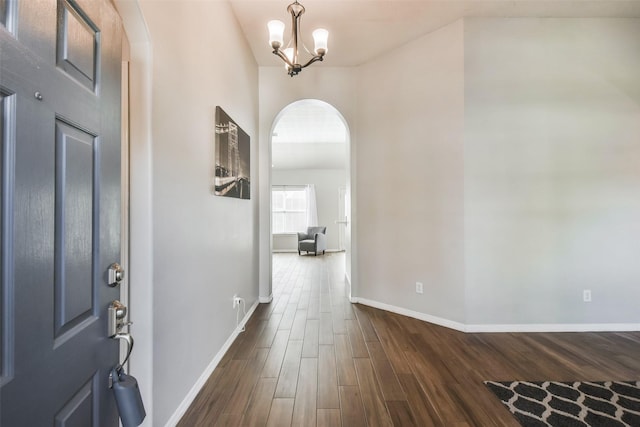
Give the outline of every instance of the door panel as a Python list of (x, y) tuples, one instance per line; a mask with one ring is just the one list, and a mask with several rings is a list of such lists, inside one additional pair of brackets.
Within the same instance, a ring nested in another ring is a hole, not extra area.
[(108, 387), (108, 372), (118, 361), (119, 343), (106, 337), (107, 306), (119, 296), (119, 289), (106, 286), (106, 274), (109, 264), (120, 260), (120, 102), (121, 23), (109, 0), (30, 0), (15, 3), (16, 35), (0, 26), (0, 72), (2, 156), (2, 284), (1, 347), (0, 425), (5, 426), (117, 426), (115, 403)]
[(93, 185), (95, 146), (95, 136), (61, 121), (56, 120), (56, 162), (55, 166), (56, 176), (56, 206), (55, 221), (56, 239), (55, 282), (55, 304), (56, 338), (74, 326), (94, 315), (93, 287), (86, 285), (92, 283), (93, 271), (93, 227), (94, 211), (93, 207), (94, 195)]
[(55, 427), (79, 427), (95, 425), (93, 421), (93, 415), (96, 411), (96, 397), (93, 391), (97, 386), (97, 377), (95, 374), (90, 381), (84, 384), (78, 391), (55, 416)]
[(88, 16), (84, 15), (81, 9), (74, 7), (67, 1), (60, 1), (58, 11), (57, 40), (57, 65), (81, 84), (93, 91), (96, 83), (96, 63), (99, 56), (100, 44), (98, 36), (98, 29)]
[(11, 323), (13, 316), (10, 289), (9, 285), (12, 281), (11, 270), (13, 255), (8, 249), (13, 231), (12, 213), (7, 207), (12, 206), (13, 194), (9, 189), (13, 188), (13, 179), (15, 144), (15, 94), (5, 91), (0, 87), (0, 187), (2, 191), (2, 197), (0, 197), (0, 247), (1, 251), (0, 262), (0, 386), (8, 381), (12, 375), (13, 369), (13, 337)]
[(55, 0), (10, 0), (6, 3), (12, 6), (8, 8), (9, 13), (8, 22), (15, 21), (16, 35), (22, 45), (44, 60), (49, 64), (54, 63), (56, 53), (55, 36), (56, 28), (55, 23), (58, 4)]

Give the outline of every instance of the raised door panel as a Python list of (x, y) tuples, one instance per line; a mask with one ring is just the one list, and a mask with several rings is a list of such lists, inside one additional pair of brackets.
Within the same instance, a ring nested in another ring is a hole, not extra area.
[(64, 405), (55, 416), (54, 423), (54, 427), (85, 427), (99, 425), (95, 419), (98, 412), (97, 406), (98, 400), (96, 395), (97, 387), (99, 387), (99, 383), (96, 372), (86, 383), (84, 383), (77, 391)]
[(13, 192), (8, 190), (13, 189), (13, 176), (15, 157), (15, 95), (5, 90), (0, 87), (0, 186), (2, 190), (0, 200), (0, 305), (0, 364), (0, 386), (10, 379), (14, 370), (13, 343), (13, 328), (14, 320), (12, 307), (13, 283), (12, 265), (13, 255), (11, 248), (11, 244), (13, 232), (12, 212), (13, 200)]
[(100, 41), (98, 28), (90, 18), (76, 5), (66, 0), (60, 0), (58, 5), (57, 34), (57, 65), (80, 84), (93, 91), (97, 84), (96, 79), (97, 75), (96, 71), (100, 52)]
[(93, 248), (95, 192), (94, 187), (94, 159), (97, 155), (97, 138), (88, 132), (57, 119), (55, 142), (56, 149), (55, 172), (56, 191), (55, 224), (56, 253), (55, 266), (55, 318), (56, 340), (67, 339), (64, 335), (71, 331), (78, 332), (78, 328), (95, 316), (94, 294), (100, 290), (94, 288), (94, 253)]

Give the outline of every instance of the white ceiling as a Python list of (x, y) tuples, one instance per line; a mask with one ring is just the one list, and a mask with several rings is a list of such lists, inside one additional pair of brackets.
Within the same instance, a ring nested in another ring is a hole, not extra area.
[[(278, 120), (273, 132), (272, 143), (346, 143), (347, 135), (346, 126), (334, 108), (328, 104), (319, 100), (307, 99), (291, 104), (285, 108)], [(314, 132), (309, 132), (310, 128)]]
[[(640, 17), (640, 0), (440, 0), (299, 0), (306, 9), (302, 25), (302, 36), (310, 50), (313, 46), (311, 35), (312, 30), (319, 27), (329, 29), (329, 44), (324, 63), (312, 66), (358, 66), (394, 48), (437, 29), (463, 17)], [(285, 32), (285, 45), (289, 39), (290, 19), (285, 8), (294, 0), (229, 0), (257, 61), (260, 66), (282, 66), (282, 61), (272, 54), (268, 41), (267, 22), (272, 19), (279, 19), (287, 25)]]
[[(640, 18), (640, 0), (401, 0), (299, 0), (306, 9), (302, 25), (302, 37), (308, 47), (312, 48), (311, 32), (318, 27), (329, 29), (329, 41), (328, 52), (323, 63), (316, 63), (313, 67), (341, 67), (358, 66), (416, 38), (429, 33), (464, 17), (607, 17)], [(322, 113), (307, 105), (283, 119), (272, 148), (273, 167), (277, 169), (312, 168), (331, 168), (344, 167), (344, 144), (336, 142), (337, 135), (343, 131), (336, 124), (339, 116)], [(290, 20), (285, 8), (294, 0), (229, 0), (259, 66), (283, 66), (282, 61), (272, 54), (268, 41), (267, 21), (278, 18), (286, 23), (285, 45), (289, 40)]]

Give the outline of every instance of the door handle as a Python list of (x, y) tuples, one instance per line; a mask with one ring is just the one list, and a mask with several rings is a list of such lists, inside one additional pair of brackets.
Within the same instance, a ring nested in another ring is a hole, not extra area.
[(127, 351), (126, 355), (124, 359), (120, 364), (119, 362), (119, 366), (124, 366), (128, 360), (130, 356), (133, 349), (134, 341), (132, 336), (128, 333), (119, 333), (110, 338), (112, 338), (118, 340), (125, 340), (127, 343)]

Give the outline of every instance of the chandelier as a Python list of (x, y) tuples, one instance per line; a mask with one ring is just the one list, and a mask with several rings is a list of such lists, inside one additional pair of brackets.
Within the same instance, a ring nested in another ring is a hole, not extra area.
[[(284, 45), (283, 38), (285, 25), (282, 21), (274, 20), (268, 22), (269, 36), (269, 41), (275, 55), (281, 58), (286, 64), (287, 71), (290, 76), (296, 75), (304, 68), (318, 61), (322, 61), (327, 51), (327, 47), (328, 31), (324, 29), (317, 29), (312, 33), (314, 40), (314, 53), (309, 52), (302, 40), (299, 32), (300, 30), (301, 18), (306, 9), (296, 0), (286, 8), (291, 15), (292, 24), (291, 39), (284, 50), (280, 48)], [(300, 59), (299, 43), (307, 54), (313, 56), (302, 66)]]

